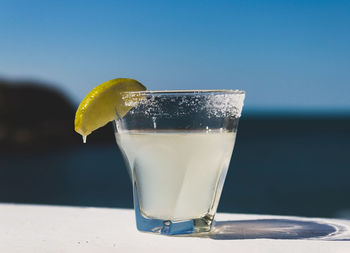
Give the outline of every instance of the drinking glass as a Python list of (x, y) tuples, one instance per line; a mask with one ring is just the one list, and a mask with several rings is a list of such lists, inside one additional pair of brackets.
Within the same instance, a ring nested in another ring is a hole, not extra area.
[(131, 110), (122, 117), (117, 113), (117, 118), (114, 122), (115, 135), (117, 143), (122, 153), (132, 181), (137, 228), (141, 231), (170, 235), (206, 232), (210, 231), (217, 208), (230, 161), (235, 141), (237, 128), (243, 105), (245, 95), (244, 91), (236, 90), (184, 90), (182, 91), (154, 91), (126, 92), (122, 94), (122, 103)]

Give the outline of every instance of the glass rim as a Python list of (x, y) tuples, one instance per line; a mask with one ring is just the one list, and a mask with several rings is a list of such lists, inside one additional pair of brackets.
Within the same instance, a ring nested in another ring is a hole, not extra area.
[(237, 89), (197, 89), (199, 90), (194, 89), (190, 89), (186, 90), (187, 89), (184, 89), (180, 90), (154, 90), (134, 91), (125, 91), (120, 93), (127, 94), (134, 94), (155, 95), (174, 95), (178, 94), (185, 95), (193, 95), (212, 94), (226, 94), (241, 95), (245, 95), (245, 91)]

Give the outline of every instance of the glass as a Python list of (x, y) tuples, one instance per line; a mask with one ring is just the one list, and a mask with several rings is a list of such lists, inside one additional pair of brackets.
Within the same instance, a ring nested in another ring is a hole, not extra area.
[(125, 160), (133, 186), (134, 205), (138, 230), (169, 235), (206, 232), (211, 230), (234, 146), (237, 128), (243, 105), (245, 95), (244, 91), (234, 90), (185, 90), (183, 91), (156, 91), (126, 92), (122, 94), (122, 100), (125, 106), (129, 106), (130, 110), (123, 118), (118, 114), (118, 119), (114, 121), (116, 140)]

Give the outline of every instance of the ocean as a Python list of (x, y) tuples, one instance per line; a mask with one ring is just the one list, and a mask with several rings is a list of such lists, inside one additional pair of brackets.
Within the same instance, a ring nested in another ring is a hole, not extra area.
[[(287, 118), (272, 116), (266, 117), (258, 116), (241, 120), (239, 127), (236, 144), (220, 202), (218, 211), (225, 212), (271, 214), (326, 217), (350, 218), (350, 118), (304, 117), (291, 117)], [(132, 208), (132, 187), (121, 154), (116, 144), (89, 145), (89, 143), (51, 152), (31, 154), (0, 154), (0, 202), (87, 206)]]

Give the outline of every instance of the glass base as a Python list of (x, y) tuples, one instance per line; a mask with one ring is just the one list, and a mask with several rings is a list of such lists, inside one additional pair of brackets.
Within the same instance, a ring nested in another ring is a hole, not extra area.
[(207, 214), (202, 217), (188, 220), (178, 221), (155, 219), (147, 217), (142, 213), (139, 205), (136, 182), (134, 184), (134, 195), (133, 193), (134, 201), (134, 205), (136, 220), (137, 229), (140, 231), (153, 233), (165, 235), (180, 235), (201, 233), (210, 231), (214, 224), (214, 215)]
[(135, 210), (137, 227), (138, 231), (155, 233), (165, 235), (178, 235), (199, 233), (206, 232), (210, 231), (213, 225), (213, 217), (209, 215), (205, 216), (201, 218), (188, 220), (184, 221), (176, 221), (176, 222), (168, 220), (152, 219), (143, 216), (139, 209), (135, 207)]
[[(214, 220), (214, 216), (208, 214), (200, 218), (182, 221), (176, 221), (156, 219), (149, 218), (144, 216), (140, 210), (137, 194), (134, 193), (134, 204), (136, 220), (137, 228), (139, 231), (159, 234), (166, 235), (175, 235), (192, 234), (205, 232), (209, 232), (213, 226)], [(136, 188), (136, 184), (134, 187)]]

